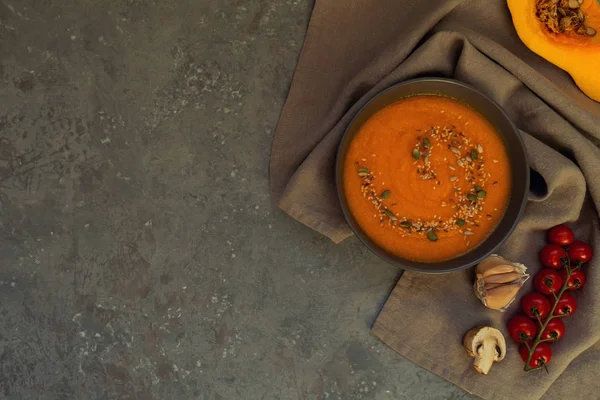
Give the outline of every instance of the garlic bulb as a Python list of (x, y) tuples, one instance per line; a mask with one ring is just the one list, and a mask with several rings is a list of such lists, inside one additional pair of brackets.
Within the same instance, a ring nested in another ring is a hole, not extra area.
[(502, 257), (494, 254), (490, 256), (476, 266), (476, 280), (474, 284), (474, 290), (476, 295), (486, 307), (497, 310), (504, 311), (514, 300), (519, 290), (529, 277), (526, 272), (527, 268), (522, 264), (510, 262)]

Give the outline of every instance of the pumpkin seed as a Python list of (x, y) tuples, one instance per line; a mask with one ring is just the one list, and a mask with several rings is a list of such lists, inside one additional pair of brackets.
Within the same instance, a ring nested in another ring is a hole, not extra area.
[(466, 159), (467, 162), (471, 162), (473, 161), (470, 155), (467, 155), (465, 159)]
[(451, 147), (450, 150), (455, 153), (458, 154), (460, 154), (460, 150), (459, 149), (455, 147)]
[(576, 9), (580, 7), (580, 4), (578, 0), (569, 0), (568, 4), (569, 8), (574, 9)]
[(456, 219), (456, 225), (458, 226), (462, 226), (466, 225), (466, 221), (462, 219), (458, 219), (457, 221)]
[(562, 17), (559, 22), (560, 26), (564, 29), (568, 28), (571, 24), (572, 22), (572, 18), (570, 17)]
[(595, 36), (597, 32), (596, 31), (595, 29), (591, 27), (587, 27), (586, 30), (586, 34), (589, 36)]
[(423, 140), (424, 147), (426, 148), (430, 148), (431, 144), (429, 138), (425, 137)]
[(475, 161), (478, 160), (478, 154), (477, 150), (472, 150), (471, 153), (471, 159)]
[(479, 192), (478, 190), (477, 197), (481, 198), (485, 198), (487, 194), (487, 192), (483, 190), (480, 190)]
[(419, 160), (419, 159), (421, 155), (420, 151), (416, 149), (414, 151), (413, 149), (412, 156), (415, 160)]
[(477, 147), (477, 149), (479, 153), (483, 153), (483, 146), (479, 144)]
[(370, 171), (368, 170), (370, 169), (366, 168), (362, 167), (364, 168), (359, 168), (359, 173), (367, 173)]
[(476, 189), (474, 190), (478, 192), (483, 190), (483, 188), (479, 186), (475, 186), (474, 189)]
[(457, 161), (457, 165), (459, 165), (461, 167), (465, 166), (464, 165), (463, 161), (459, 159)]
[(361, 177), (365, 177), (368, 176), (368, 172), (360, 172), (357, 174)]
[(457, 180), (458, 178), (456, 176), (452, 176), (451, 178), (450, 176), (450, 181), (453, 182)]
[(390, 190), (386, 190), (381, 194), (381, 198), (384, 199), (388, 199), (390, 197), (391, 193), (391, 191)]
[(400, 223), (400, 227), (401, 226), (405, 228), (410, 228), (411, 224), (409, 221), (404, 221)]
[(478, 199), (478, 197), (474, 194), (471, 193), (466, 196), (467, 199), (473, 202), (476, 202)]
[(384, 212), (391, 220), (397, 220), (396, 216), (388, 209), (385, 209)]
[(475, 234), (473, 232), (469, 230), (465, 230), (464, 235), (471, 235)]
[(560, 8), (557, 9), (557, 10), (559, 14), (563, 17), (567, 16), (566, 15), (566, 11), (564, 9)]
[(428, 239), (433, 242), (437, 241), (438, 239), (437, 235), (432, 231), (429, 231), (427, 234)]

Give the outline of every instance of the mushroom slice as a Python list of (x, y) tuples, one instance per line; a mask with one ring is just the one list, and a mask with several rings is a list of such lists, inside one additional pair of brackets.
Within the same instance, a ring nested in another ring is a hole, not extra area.
[(500, 331), (492, 327), (486, 326), (479, 326), (472, 329), (466, 333), (463, 339), (463, 345), (469, 355), (475, 359), (474, 363), (474, 367), (480, 374), (487, 374), (491, 368), (494, 361), (498, 362), (503, 360), (506, 354), (506, 343), (504, 337)]

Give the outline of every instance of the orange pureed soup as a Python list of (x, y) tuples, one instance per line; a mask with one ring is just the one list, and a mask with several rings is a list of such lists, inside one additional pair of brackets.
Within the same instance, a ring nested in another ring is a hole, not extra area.
[(375, 114), (361, 127), (350, 144), (344, 163), (344, 188), (350, 211), (367, 236), (384, 249), (402, 258), (422, 262), (437, 262), (457, 257), (475, 248), (489, 236), (501, 219), (508, 204), (511, 188), (511, 171), (508, 157), (503, 141), (492, 125), (476, 111), (453, 99), (432, 95), (423, 95), (404, 99), (386, 107)]

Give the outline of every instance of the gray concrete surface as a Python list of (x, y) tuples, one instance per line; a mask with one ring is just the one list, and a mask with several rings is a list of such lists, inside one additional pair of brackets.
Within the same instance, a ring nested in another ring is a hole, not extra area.
[(461, 390), (395, 354), (370, 335), (368, 328), (400, 272), (373, 257), (354, 239), (337, 246), (274, 209), (268, 194), (268, 157), (274, 129), (289, 86), (312, 6), (311, 0), (0, 0), (0, 318), (0, 397), (8, 399), (468, 399)]

